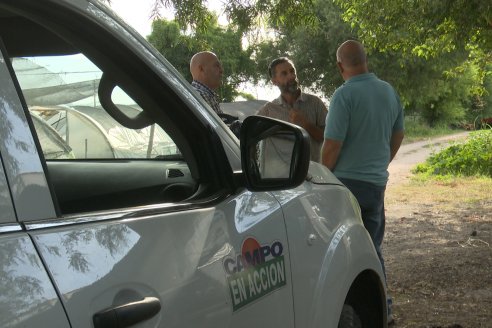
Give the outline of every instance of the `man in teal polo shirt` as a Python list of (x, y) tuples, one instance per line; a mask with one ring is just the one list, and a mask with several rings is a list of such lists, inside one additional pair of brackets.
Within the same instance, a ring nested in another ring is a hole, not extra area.
[[(322, 164), (326, 166), (334, 173), (336, 177), (348, 187), (357, 199), (361, 208), (363, 222), (371, 237), (385, 273), (385, 268), (381, 248), (385, 228), (384, 195), (389, 173), (387, 169), (389, 164), (396, 154), (404, 137), (403, 111), (398, 95), (390, 84), (377, 78), (375, 74), (369, 73), (366, 54), (363, 45), (356, 41), (350, 40), (343, 43), (337, 50), (337, 65), (345, 83), (336, 90), (331, 99), (324, 132), (324, 140), (321, 153)], [(389, 312), (389, 321), (392, 321), (391, 312)]]

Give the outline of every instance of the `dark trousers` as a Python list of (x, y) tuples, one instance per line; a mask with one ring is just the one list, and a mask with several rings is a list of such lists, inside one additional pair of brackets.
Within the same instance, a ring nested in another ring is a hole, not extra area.
[(386, 186), (378, 186), (368, 182), (342, 178), (338, 178), (352, 193), (356, 198), (360, 206), (364, 226), (369, 233), (374, 245), (381, 264), (386, 280), (386, 273), (383, 256), (381, 250), (385, 228), (385, 222), (384, 199)]

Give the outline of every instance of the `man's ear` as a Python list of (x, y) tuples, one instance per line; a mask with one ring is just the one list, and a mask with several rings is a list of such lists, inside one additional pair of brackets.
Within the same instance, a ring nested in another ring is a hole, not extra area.
[(277, 86), (277, 83), (275, 78), (273, 76), (271, 79), (271, 83), (276, 86)]
[(345, 73), (344, 72), (343, 64), (342, 63), (337, 61), (337, 66), (341, 74)]

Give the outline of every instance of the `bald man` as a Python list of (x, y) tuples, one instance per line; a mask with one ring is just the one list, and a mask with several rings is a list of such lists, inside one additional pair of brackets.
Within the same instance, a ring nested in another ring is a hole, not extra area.
[(219, 105), (219, 97), (215, 91), (220, 87), (223, 71), (222, 66), (216, 55), (212, 52), (204, 51), (195, 54), (191, 59), (190, 64), (190, 71), (193, 78), (192, 85), (212, 108), (216, 113), (221, 114), (222, 112)]
[[(337, 65), (345, 83), (336, 90), (331, 99), (324, 132), (324, 140), (321, 153), (322, 163), (330, 169), (340, 181), (346, 185), (358, 200), (364, 224), (372, 239), (385, 274), (384, 260), (381, 251), (385, 227), (384, 198), (388, 175), (387, 167), (396, 154), (400, 146), (404, 136), (403, 110), (397, 93), (390, 84), (377, 78), (375, 74), (369, 72), (367, 62), (366, 53), (362, 44), (356, 41), (350, 40), (340, 45), (337, 51)], [(392, 321), (390, 310), (387, 318)], [(388, 298), (389, 310), (392, 299)]]
[(220, 108), (220, 100), (218, 95), (215, 91), (220, 87), (222, 78), (223, 70), (222, 66), (218, 58), (213, 52), (205, 51), (194, 54), (190, 61), (190, 69), (193, 79), (191, 84), (219, 116), (222, 120), (239, 139), (240, 135), (241, 123), (238, 119), (239, 118), (225, 113)]

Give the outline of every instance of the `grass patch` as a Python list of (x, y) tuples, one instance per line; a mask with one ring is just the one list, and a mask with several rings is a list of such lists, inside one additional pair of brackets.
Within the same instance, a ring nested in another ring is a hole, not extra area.
[(463, 131), (461, 130), (452, 129), (446, 125), (443, 125), (431, 127), (429, 125), (417, 118), (411, 117), (405, 117), (405, 137), (403, 141), (404, 144), (425, 140), (431, 138), (443, 136)]
[(386, 202), (389, 204), (398, 204), (400, 203), (422, 205), (439, 203), (441, 209), (446, 210), (453, 209), (457, 207), (473, 207), (492, 202), (491, 196), (492, 194), (492, 178), (488, 177), (459, 177), (431, 178), (427, 176), (415, 175), (407, 184), (394, 186), (386, 194)]

